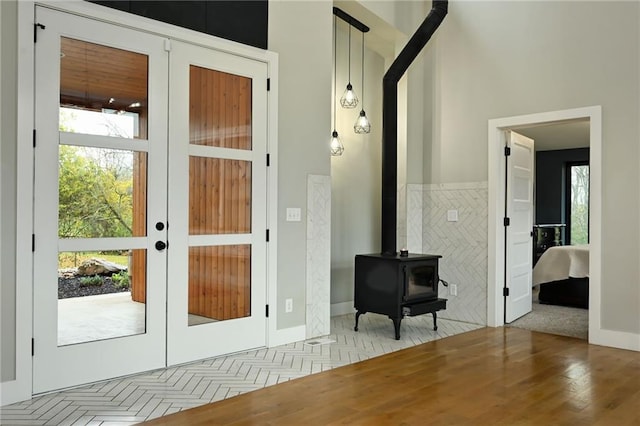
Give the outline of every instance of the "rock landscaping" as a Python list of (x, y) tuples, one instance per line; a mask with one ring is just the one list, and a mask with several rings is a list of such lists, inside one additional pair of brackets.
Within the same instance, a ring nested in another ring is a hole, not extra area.
[[(117, 285), (113, 276), (127, 270), (126, 267), (101, 259), (93, 258), (84, 262), (77, 268), (71, 268), (59, 270), (58, 277), (58, 299), (123, 292), (129, 291), (129, 286)], [(96, 276), (100, 279), (91, 278)]]

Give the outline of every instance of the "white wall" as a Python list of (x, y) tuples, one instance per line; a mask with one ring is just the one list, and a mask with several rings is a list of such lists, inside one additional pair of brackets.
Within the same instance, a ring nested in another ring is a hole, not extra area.
[[(307, 174), (330, 176), (330, 155), (329, 151), (332, 60), (332, 4), (328, 1), (308, 1), (302, 2), (274, 1), (269, 3), (269, 20), (268, 49), (279, 54), (279, 85), (278, 198), (278, 329), (305, 325), (306, 233)], [(286, 207), (298, 207), (303, 210), (302, 222), (285, 222)], [(294, 309), (292, 313), (284, 313), (284, 301), (292, 297)]]
[(637, 262), (640, 257), (639, 195), (636, 189), (640, 183), (638, 163), (639, 153), (640, 80), (639, 2), (481, 2), (450, 2), (448, 15), (438, 33), (436, 59), (431, 70), (434, 76), (430, 90), (435, 93), (433, 141), (424, 149), (432, 154), (424, 163), (425, 183), (484, 182), (487, 178), (487, 123), (488, 119), (595, 105), (602, 105), (603, 116), (602, 289), (602, 328), (640, 334), (640, 275)]
[[(382, 108), (382, 79), (384, 71), (384, 59), (374, 51), (365, 49), (365, 72), (364, 108), (371, 123), (371, 134), (355, 134), (352, 128), (362, 106), (361, 102), (356, 109), (344, 109), (338, 104), (336, 112), (337, 120), (337, 129), (345, 147), (344, 155), (331, 158), (332, 212), (331, 247), (331, 304), (353, 302), (354, 274), (354, 258), (356, 254), (380, 252), (381, 166)], [(348, 26), (344, 21), (338, 20), (337, 61), (338, 68), (337, 83), (337, 99), (341, 97), (348, 80)], [(362, 97), (361, 73), (361, 32), (352, 29), (352, 50), (351, 81), (357, 96)]]

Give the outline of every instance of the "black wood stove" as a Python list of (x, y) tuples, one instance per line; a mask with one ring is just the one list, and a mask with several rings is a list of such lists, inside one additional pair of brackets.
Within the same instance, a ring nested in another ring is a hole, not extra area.
[[(396, 249), (397, 211), (397, 155), (398, 109), (397, 84), (434, 33), (448, 12), (448, 0), (433, 0), (433, 6), (428, 15), (391, 65), (383, 77), (382, 143), (382, 167), (381, 254), (355, 255), (355, 297), (354, 304), (357, 311), (355, 321), (355, 328), (357, 332), (359, 316), (367, 312), (388, 315), (394, 322), (396, 339), (400, 338), (400, 324), (403, 317), (428, 313), (432, 313), (434, 322), (434, 330), (437, 329), (436, 312), (446, 308), (446, 300), (438, 298), (438, 262), (440, 255), (410, 254), (405, 251), (398, 255)], [(351, 16), (347, 22), (352, 23)]]
[(360, 315), (369, 312), (386, 315), (393, 321), (396, 341), (400, 338), (400, 325), (403, 317), (431, 313), (434, 321), (434, 330), (437, 330), (437, 317), (436, 312), (446, 308), (446, 299), (438, 298), (438, 260), (442, 257), (438, 255), (412, 254), (391, 256), (378, 254), (364, 254), (355, 256), (355, 299), (354, 304), (357, 311), (355, 319), (355, 331), (358, 331), (358, 323)]

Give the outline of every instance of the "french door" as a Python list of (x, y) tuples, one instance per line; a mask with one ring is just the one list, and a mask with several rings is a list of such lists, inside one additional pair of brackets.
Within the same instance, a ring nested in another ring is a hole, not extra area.
[(168, 268), (168, 303), (176, 308), (168, 310), (168, 363), (173, 364), (265, 345), (266, 327), (265, 313), (266, 295), (266, 149), (267, 73), (266, 64), (184, 43), (171, 41), (170, 86), (169, 205), (169, 222), (170, 262)]
[(37, 6), (36, 21), (41, 24), (36, 45), (36, 133), (34, 189), (34, 394), (265, 345), (266, 261), (266, 104), (266, 64), (256, 61)]

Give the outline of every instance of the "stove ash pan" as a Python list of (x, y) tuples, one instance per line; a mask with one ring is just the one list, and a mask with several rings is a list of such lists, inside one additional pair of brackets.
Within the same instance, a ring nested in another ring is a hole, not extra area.
[(434, 330), (437, 330), (437, 321), (436, 311), (446, 309), (446, 299), (438, 299), (438, 263), (441, 255), (415, 254), (389, 256), (380, 254), (364, 254), (355, 256), (355, 295), (354, 306), (357, 311), (354, 330), (358, 331), (358, 322), (360, 315), (369, 312), (386, 315), (393, 320), (396, 340), (400, 337), (400, 324), (403, 317), (432, 313), (434, 321)]

